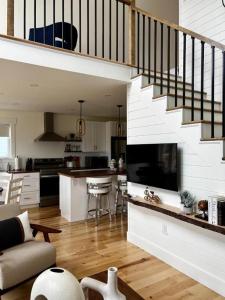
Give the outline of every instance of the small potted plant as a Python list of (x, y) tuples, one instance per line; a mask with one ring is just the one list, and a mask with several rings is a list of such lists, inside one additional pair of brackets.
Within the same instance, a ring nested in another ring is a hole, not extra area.
[(180, 193), (181, 201), (181, 207), (182, 211), (186, 214), (189, 214), (193, 213), (193, 209), (195, 201), (195, 197), (188, 191), (184, 191)]

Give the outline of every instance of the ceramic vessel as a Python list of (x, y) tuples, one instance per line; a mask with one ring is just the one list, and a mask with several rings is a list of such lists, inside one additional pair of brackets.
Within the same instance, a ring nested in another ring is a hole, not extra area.
[(98, 292), (102, 295), (104, 300), (125, 300), (126, 298), (118, 289), (118, 283), (117, 272), (118, 272), (117, 268), (113, 267), (112, 267), (108, 269), (108, 277), (107, 284), (101, 282), (91, 278), (85, 277), (87, 278), (82, 279), (81, 283), (81, 287), (83, 288), (85, 294), (86, 300), (88, 299), (88, 289), (90, 289), (94, 290)]
[(85, 300), (84, 294), (82, 289), (77, 279), (69, 272), (64, 269), (60, 268), (52, 268), (43, 272), (35, 281), (32, 288), (30, 300), (46, 299), (51, 300)]

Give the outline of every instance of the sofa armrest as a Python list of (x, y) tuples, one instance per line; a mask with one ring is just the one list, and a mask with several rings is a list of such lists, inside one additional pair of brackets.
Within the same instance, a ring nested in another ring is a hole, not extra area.
[(36, 236), (38, 232), (42, 232), (45, 240), (46, 242), (50, 242), (49, 233), (61, 233), (61, 230), (56, 229), (52, 228), (37, 224), (30, 224), (30, 225), (33, 230), (33, 234), (34, 238)]

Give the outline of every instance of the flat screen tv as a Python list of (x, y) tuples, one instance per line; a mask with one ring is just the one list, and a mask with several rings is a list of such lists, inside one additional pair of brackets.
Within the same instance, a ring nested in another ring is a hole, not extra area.
[(153, 144), (131, 145), (127, 145), (126, 157), (127, 171), (127, 178), (129, 182), (136, 183), (168, 190), (174, 191), (178, 191), (177, 166), (177, 144), (171, 144)]

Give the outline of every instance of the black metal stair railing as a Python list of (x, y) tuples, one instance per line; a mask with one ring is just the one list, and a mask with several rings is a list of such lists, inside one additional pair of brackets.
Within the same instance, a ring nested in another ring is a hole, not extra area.
[[(68, 1), (62, 0), (53, 0), (49, 2), (45, 0), (30, 0), (29, 3), (25, 0), (23, 0), (23, 39), (30, 39), (31, 41), (46, 44), (55, 47), (74, 51), (83, 54), (111, 60), (116, 62), (128, 64), (128, 38), (129, 32), (128, 19), (129, 1), (119, 0), (72, 0)], [(51, 41), (49, 41), (49, 36), (48, 27), (52, 25), (51, 32)], [(77, 37), (73, 34), (75, 26), (77, 33)], [(66, 23), (70, 24), (69, 35), (68, 32), (68, 26)], [(33, 29), (33, 35), (30, 34), (30, 29)], [(42, 37), (40, 39), (40, 28)], [(66, 44), (70, 45), (69, 49)], [(58, 41), (62, 41), (60, 45)], [(74, 50), (74, 43), (76, 46)], [(33, 12), (31, 9), (33, 6)], [(60, 23), (60, 29), (58, 23)]]
[[(148, 79), (148, 84), (156, 84), (159, 88), (159, 95), (174, 95), (174, 107), (186, 106), (190, 111), (190, 122), (203, 121), (211, 126), (208, 126), (211, 138), (225, 138), (225, 45), (205, 37), (182, 27), (156, 17), (149, 13), (135, 7), (131, 7), (136, 17), (136, 37), (135, 62), (132, 66), (136, 68), (138, 74), (145, 74)], [(205, 107), (206, 100), (206, 95), (210, 96), (210, 109)], [(221, 104), (221, 111), (215, 108), (219, 101)], [(221, 132), (215, 129), (217, 125), (222, 129)], [(179, 75), (179, 71), (180, 66), (182, 67), (181, 78)], [(218, 120), (216, 114), (223, 118)], [(146, 40), (148, 41), (146, 48)]]

